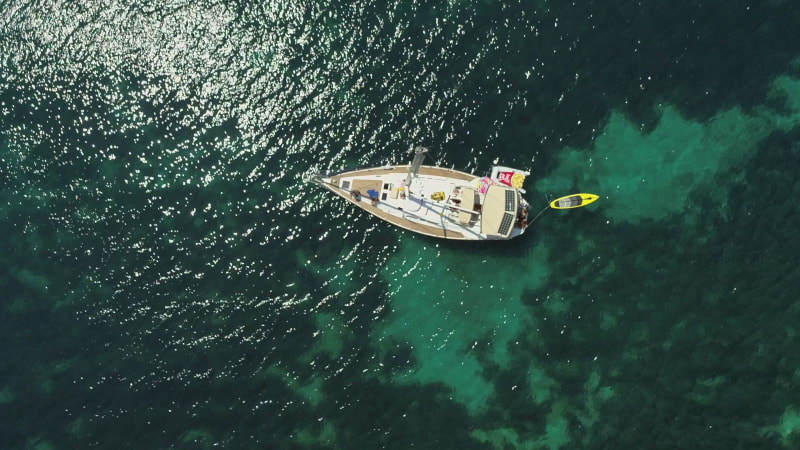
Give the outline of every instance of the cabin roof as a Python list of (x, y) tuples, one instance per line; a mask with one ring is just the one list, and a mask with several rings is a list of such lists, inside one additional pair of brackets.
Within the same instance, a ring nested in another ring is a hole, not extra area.
[(517, 204), (517, 194), (515, 190), (496, 184), (489, 187), (484, 200), (482, 209), (481, 232), (488, 235), (498, 235), (504, 237), (509, 237), (513, 224), (516, 218)]

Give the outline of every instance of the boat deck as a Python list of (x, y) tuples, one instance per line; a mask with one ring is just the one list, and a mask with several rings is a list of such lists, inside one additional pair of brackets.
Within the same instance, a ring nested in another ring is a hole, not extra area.
[(360, 191), (364, 196), (370, 190), (380, 191), (382, 187), (382, 183), (381, 180), (357, 180), (352, 180), (351, 187), (351, 191)]
[(420, 166), (410, 185), (406, 185), (409, 165), (360, 169), (330, 175), (316, 179), (320, 184), (351, 203), (383, 220), (410, 231), (434, 237), (458, 240), (472, 240), (507, 239), (522, 234), (525, 228), (520, 226), (518, 205), (524, 201), (516, 190), (500, 186), (489, 186), (485, 191), (478, 176), (447, 168)]
[[(405, 175), (408, 171), (409, 165), (402, 165), (400, 166), (394, 166), (387, 168), (383, 167), (377, 168), (369, 168), (345, 172), (334, 175), (330, 180), (334, 185), (339, 186), (341, 177), (356, 177), (379, 176), (387, 174), (401, 174)], [(464, 181), (469, 181), (475, 178), (476, 176), (452, 169), (446, 168), (427, 166), (421, 166), (419, 172), (420, 175), (438, 176), (452, 178)]]
[[(419, 233), (439, 238), (463, 240), (476, 239), (465, 235), (470, 230), (458, 231), (449, 229), (445, 223), (447, 220), (437, 212), (429, 209), (425, 211), (414, 211), (421, 216), (429, 215), (432, 220), (441, 220), (441, 225), (433, 224), (429, 225), (388, 212), (386, 208), (401, 209), (392, 205), (397, 203), (390, 200), (381, 200), (381, 207), (375, 206), (367, 194), (369, 190), (381, 192), (386, 178), (404, 179), (408, 171), (408, 165), (400, 166), (362, 169), (336, 174), (330, 178), (330, 182), (324, 183), (327, 188), (351, 203), (384, 220), (405, 229)], [(441, 177), (465, 184), (477, 176), (451, 169), (427, 166), (421, 166), (419, 172), (420, 177)], [(350, 189), (342, 189), (342, 179), (350, 179)], [(406, 201), (406, 205), (417, 204), (420, 210), (425, 202)], [(359, 191), (361, 196), (358, 200), (350, 194), (354, 191)], [(441, 207), (445, 205), (435, 205)]]
[(423, 234), (435, 237), (450, 239), (466, 239), (464, 234), (441, 227), (429, 226), (393, 215), (371, 204), (369, 198), (363, 196), (358, 202), (346, 194), (341, 196), (355, 204), (361, 208), (375, 215), (384, 220), (406, 229)]

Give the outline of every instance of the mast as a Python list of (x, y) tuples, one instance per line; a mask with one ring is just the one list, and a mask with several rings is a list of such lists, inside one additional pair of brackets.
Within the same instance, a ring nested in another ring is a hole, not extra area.
[(410, 189), (412, 177), (417, 177), (418, 173), (428, 149), (422, 146), (418, 146), (413, 149), (415, 156), (409, 169), (405, 185)]

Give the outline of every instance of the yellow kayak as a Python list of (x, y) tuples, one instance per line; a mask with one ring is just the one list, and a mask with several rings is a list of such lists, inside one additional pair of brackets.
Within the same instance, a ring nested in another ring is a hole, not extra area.
[(550, 207), (554, 209), (571, 209), (585, 206), (597, 200), (599, 196), (594, 194), (580, 193), (558, 198), (550, 203)]

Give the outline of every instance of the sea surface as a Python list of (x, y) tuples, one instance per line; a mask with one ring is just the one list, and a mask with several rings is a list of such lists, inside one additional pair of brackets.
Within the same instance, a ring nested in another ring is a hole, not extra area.
[[(800, 449), (800, 4), (795, 1), (540, 0), (246, 1), (0, 0), (0, 448), (529, 449)], [(304, 180), (311, 174), (357, 166), (407, 162), (413, 145), (429, 146), (434, 164), (480, 173), (498, 163), (531, 171), (525, 186), (535, 212), (551, 198), (578, 192), (598, 193), (602, 199), (583, 209), (544, 212), (523, 237), (507, 242), (469, 243), (435, 240), (387, 225)]]

